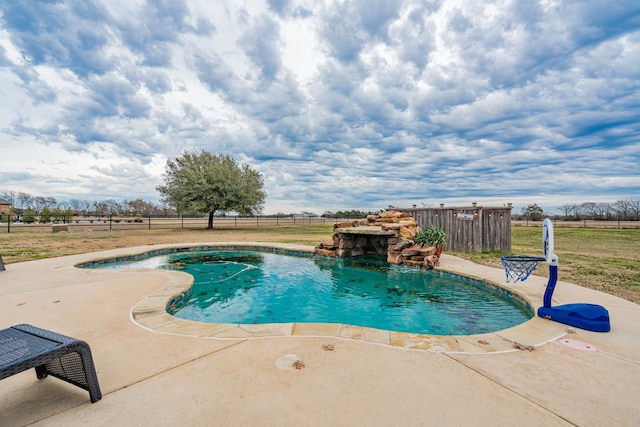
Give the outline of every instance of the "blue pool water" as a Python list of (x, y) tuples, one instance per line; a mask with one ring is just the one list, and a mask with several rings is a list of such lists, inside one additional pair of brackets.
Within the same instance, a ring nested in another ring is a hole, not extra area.
[(374, 259), (345, 259), (305, 256), (295, 256), (251, 250), (213, 250), (215, 251), (175, 253), (133, 260), (120, 260), (90, 265), (101, 268), (158, 268), (178, 270), (194, 275), (194, 283), (191, 292), (181, 299), (170, 302), (168, 311), (177, 317), (206, 322), (239, 324), (305, 322), (339, 323), (413, 333), (444, 335), (466, 335), (496, 331), (520, 324), (533, 317), (531, 308), (505, 290), (484, 282), (449, 273), (398, 266)]

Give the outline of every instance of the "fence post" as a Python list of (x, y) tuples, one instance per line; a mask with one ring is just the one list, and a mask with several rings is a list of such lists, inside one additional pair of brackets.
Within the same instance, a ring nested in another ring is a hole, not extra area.
[(112, 231), (112, 215), (109, 215), (109, 230)]
[(4, 263), (2, 259), (2, 257), (0, 254), (0, 271), (4, 271), (5, 269)]
[(151, 215), (149, 215), (148, 218), (148, 228), (150, 231), (151, 227)]

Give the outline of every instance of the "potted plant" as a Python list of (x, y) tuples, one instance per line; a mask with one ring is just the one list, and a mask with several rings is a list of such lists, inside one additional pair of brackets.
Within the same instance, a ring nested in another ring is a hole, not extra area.
[(441, 227), (437, 226), (429, 226), (419, 230), (416, 234), (414, 238), (414, 242), (422, 247), (427, 246), (433, 246), (437, 249), (435, 255), (439, 258), (447, 243), (448, 237), (446, 233)]

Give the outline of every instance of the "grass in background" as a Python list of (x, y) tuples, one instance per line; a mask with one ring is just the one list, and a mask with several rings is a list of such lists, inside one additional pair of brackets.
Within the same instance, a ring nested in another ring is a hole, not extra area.
[(8, 233), (0, 233), (0, 254), (6, 264), (52, 257), (69, 255), (117, 248), (157, 244), (182, 243), (231, 242), (257, 241), (301, 244), (314, 246), (332, 235), (333, 225), (293, 225), (289, 226), (230, 228), (217, 228), (213, 230), (199, 229), (161, 229), (143, 230), (137, 229), (112, 231), (83, 229), (75, 231), (55, 234), (41, 231), (24, 231)]

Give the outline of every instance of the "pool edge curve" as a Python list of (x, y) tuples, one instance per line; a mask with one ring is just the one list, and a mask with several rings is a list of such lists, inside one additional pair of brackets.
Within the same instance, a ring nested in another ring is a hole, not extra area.
[[(194, 336), (207, 339), (236, 340), (293, 337), (319, 337), (354, 340), (399, 348), (446, 353), (471, 353), (486, 354), (519, 351), (524, 347), (534, 348), (559, 339), (567, 333), (567, 327), (535, 317), (523, 323), (504, 330), (474, 335), (435, 335), (400, 332), (334, 323), (225, 324), (200, 322), (182, 319), (171, 315), (166, 310), (169, 303), (189, 291), (193, 283), (193, 277), (186, 273), (168, 270), (138, 270), (142, 273), (151, 272), (168, 276), (171, 282), (163, 288), (146, 296), (136, 303), (130, 311), (130, 320), (141, 328), (158, 333), (176, 335)], [(478, 265), (454, 256), (444, 254), (439, 270), (449, 272), (485, 281), (500, 288), (505, 288), (528, 303), (535, 312), (542, 301), (542, 293), (539, 288), (545, 283), (543, 278), (530, 277), (531, 284), (512, 286), (504, 285), (504, 272), (499, 269)], [(292, 244), (251, 242), (220, 242), (214, 243), (155, 245), (146, 247), (132, 248), (128, 256), (169, 249), (214, 247), (269, 248), (280, 250), (313, 253), (313, 246)], [(115, 258), (111, 256), (93, 259), (75, 264), (76, 267), (83, 264)]]

